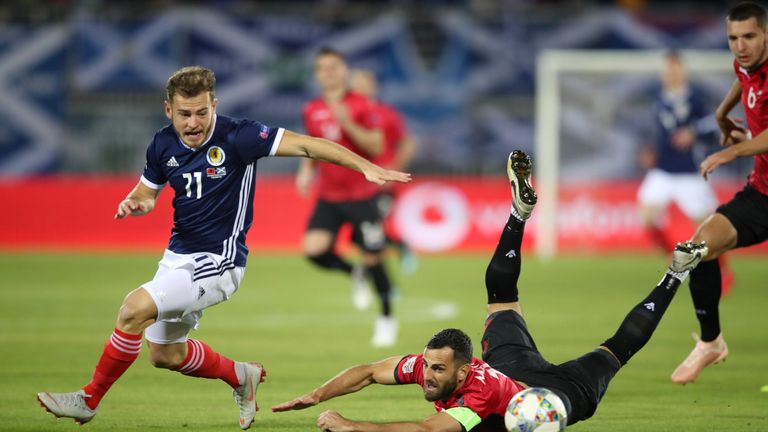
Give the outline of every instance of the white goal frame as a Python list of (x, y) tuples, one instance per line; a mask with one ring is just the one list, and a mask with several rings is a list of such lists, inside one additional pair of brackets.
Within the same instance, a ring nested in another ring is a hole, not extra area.
[[(557, 254), (557, 225), (560, 140), (560, 73), (565, 72), (593, 72), (660, 73), (664, 63), (665, 50), (545, 50), (538, 56), (536, 65), (535, 126), (535, 143), (536, 159), (535, 163), (536, 185), (538, 193), (536, 237), (535, 252), (539, 259), (550, 260)], [(726, 50), (682, 50), (681, 53), (692, 76), (699, 72), (723, 72), (732, 71), (733, 54)]]

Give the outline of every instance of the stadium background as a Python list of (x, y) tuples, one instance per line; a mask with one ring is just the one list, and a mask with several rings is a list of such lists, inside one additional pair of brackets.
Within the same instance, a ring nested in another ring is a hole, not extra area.
[[(483, 180), (503, 173), (503, 156), (516, 147), (534, 153), (534, 80), (537, 54), (546, 49), (724, 49), (726, 38), (717, 6), (704, 3), (695, 9), (653, 2), (405, 1), (242, 2), (100, 2), (51, 1), (5, 3), (0, 9), (0, 91), (0, 199), (16, 203), (17, 212), (0, 215), (0, 245), (7, 247), (97, 247), (153, 249), (166, 242), (168, 218), (159, 215), (141, 223), (113, 224), (107, 216), (135, 181), (144, 162), (144, 150), (153, 132), (167, 123), (161, 108), (164, 84), (170, 73), (186, 64), (200, 64), (216, 70), (221, 112), (299, 130), (301, 105), (315, 93), (311, 73), (312, 56), (320, 45), (333, 45), (347, 53), (353, 66), (373, 68), (381, 82), (381, 98), (401, 109), (420, 144), (412, 169), (418, 180), (405, 190), (411, 207), (397, 209), (397, 225), (418, 251), (482, 250), (494, 245), (496, 232), (485, 228), (505, 218), (508, 197), (504, 186)], [(627, 77), (618, 83), (584, 82), (578, 85), (587, 94), (609, 84), (630, 90), (617, 95), (623, 111), (610, 125), (595, 126), (591, 119), (563, 113), (559, 242), (562, 250), (649, 249), (633, 200), (642, 172), (636, 159), (640, 146), (648, 143), (652, 122), (649, 108), (657, 82), (656, 75)], [(309, 205), (291, 191), (297, 160), (275, 159), (260, 162), (257, 202), (270, 202), (271, 211), (257, 211), (250, 248), (296, 250)], [(724, 198), (741, 186), (750, 161), (741, 161), (719, 171), (716, 185)], [(90, 192), (88, 213), (58, 211), (74, 185)], [(731, 78), (727, 75), (719, 80), (702, 81), (700, 86), (715, 106)], [(675, 238), (686, 238), (692, 228), (674, 211), (669, 226)], [(168, 195), (159, 210), (168, 213)], [(527, 242), (535, 242), (535, 228)]]
[[(485, 297), (478, 292), (488, 249), (495, 245), (499, 226), (508, 215), (509, 193), (503, 176), (504, 158), (514, 147), (533, 152), (536, 57), (546, 49), (726, 49), (722, 2), (477, 0), (151, 1), (48, 0), (0, 2), (0, 295), (0, 430), (69, 430), (71, 425), (55, 424), (32, 406), (34, 391), (70, 389), (89, 375), (123, 294), (151, 276), (171, 226), (170, 194), (164, 193), (153, 216), (113, 222), (114, 207), (137, 181), (149, 138), (167, 122), (161, 108), (167, 75), (185, 64), (201, 64), (217, 71), (220, 112), (299, 130), (301, 105), (313, 94), (311, 62), (315, 48), (330, 43), (346, 52), (353, 66), (374, 68), (382, 84), (382, 99), (401, 108), (421, 146), (396, 221), (421, 255), (421, 267), (414, 276), (394, 272), (403, 297), (396, 306), (402, 325), (400, 342), (389, 352), (372, 351), (366, 347), (374, 312), (356, 314), (348, 305), (346, 281), (309, 268), (296, 254), (310, 202), (299, 199), (292, 186), (296, 160), (270, 159), (259, 163), (248, 277), (236, 299), (207, 314), (200, 336), (238, 359), (258, 353), (271, 372), (265, 407), (304, 392), (347, 365), (416, 350), (435, 329), (451, 325), (469, 329), (477, 341)], [(561, 187), (558, 237), (564, 255), (549, 263), (528, 259), (522, 280), (529, 323), (544, 353), (554, 361), (565, 360), (598, 344), (656, 279), (665, 265), (643, 233), (634, 200), (642, 173), (636, 159), (640, 147), (648, 142), (655, 75), (612, 82), (615, 97), (627, 103), (599, 140), (591, 137), (592, 122), (571, 116), (562, 123)], [(757, 389), (768, 382), (764, 329), (765, 282), (764, 247), (732, 259), (738, 279), (735, 290), (723, 305), (733, 359), (691, 388), (671, 388), (666, 377), (691, 346), (682, 336), (697, 328), (686, 293), (681, 293), (651, 343), (617, 379), (594, 421), (573, 428), (582, 431), (635, 430), (768, 430), (768, 398)], [(107, 399), (109, 404), (89, 428), (96, 430), (144, 430), (148, 424), (162, 429), (230, 430), (231, 406), (218, 383), (200, 382), (153, 370), (143, 355)], [(373, 420), (392, 419), (392, 411), (414, 420), (431, 412), (415, 390), (373, 390), (331, 406)], [(261, 412), (262, 430), (308, 430), (320, 408), (284, 417)], [(751, 165), (741, 160), (718, 171), (714, 183), (722, 200), (742, 185)], [(733, 77), (697, 83), (716, 106)], [(687, 238), (694, 228), (673, 210), (668, 226), (676, 238)], [(600, 89), (604, 81), (598, 80), (581, 89), (587, 94)], [(164, 402), (158, 405), (144, 395), (147, 391)], [(529, 227), (525, 247), (536, 241)]]

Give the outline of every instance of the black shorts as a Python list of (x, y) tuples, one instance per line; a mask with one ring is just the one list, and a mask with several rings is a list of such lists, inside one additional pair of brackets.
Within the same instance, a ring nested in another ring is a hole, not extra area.
[(737, 243), (736, 247), (746, 247), (764, 242), (768, 237), (768, 196), (764, 195), (747, 184), (741, 191), (737, 192), (731, 200), (724, 204), (718, 207), (716, 211), (726, 217), (731, 223), (737, 231)]
[(365, 251), (370, 252), (380, 252), (385, 246), (385, 237), (382, 222), (382, 218), (377, 206), (377, 201), (375, 197), (370, 199), (358, 201), (331, 202), (322, 200), (318, 200), (308, 223), (307, 230), (318, 229), (330, 231), (335, 237), (342, 225), (350, 222), (353, 226), (353, 241)]
[(504, 310), (490, 315), (486, 321), (486, 327), (482, 338), (483, 360), (495, 369), (515, 380), (532, 387), (543, 387), (553, 391), (560, 396), (566, 406), (569, 425), (588, 418), (592, 416), (610, 381), (620, 368), (619, 362), (603, 349), (597, 349), (578, 358), (558, 365), (551, 364), (540, 354), (528, 330), (524, 320), (516, 311)]

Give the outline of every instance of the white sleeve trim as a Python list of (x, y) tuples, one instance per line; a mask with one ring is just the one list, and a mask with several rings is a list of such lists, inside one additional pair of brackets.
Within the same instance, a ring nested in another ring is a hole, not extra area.
[(165, 184), (166, 183), (160, 184), (156, 184), (152, 182), (147, 179), (142, 175), (140, 179), (141, 183), (150, 188), (156, 190), (160, 190), (164, 188)]
[(285, 130), (284, 128), (279, 128), (273, 141), (273, 143), (269, 153), (269, 156), (274, 156), (276, 153), (280, 143), (283, 137)]

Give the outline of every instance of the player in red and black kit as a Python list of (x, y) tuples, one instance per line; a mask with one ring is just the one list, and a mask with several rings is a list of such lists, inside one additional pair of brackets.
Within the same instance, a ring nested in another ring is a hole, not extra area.
[[(375, 185), (371, 186), (331, 164), (320, 162), (302, 162), (296, 180), (300, 194), (306, 196), (312, 183), (315, 166), (318, 200), (308, 223), (304, 239), (304, 254), (315, 264), (325, 269), (341, 271), (351, 275), (353, 283), (353, 300), (356, 307), (362, 310), (370, 304), (371, 294), (366, 281), (366, 275), (372, 280), (381, 302), (381, 315), (376, 322), (371, 342), (373, 346), (382, 347), (395, 345), (398, 323), (392, 315), (390, 299), (391, 282), (382, 262), (382, 253), (386, 244), (381, 214), (375, 201), (380, 189)], [(343, 54), (331, 48), (322, 48), (315, 58), (315, 77), (322, 90), (322, 96), (309, 102), (304, 108), (303, 119), (307, 135), (324, 138), (336, 142), (369, 160), (374, 159), (382, 153), (384, 146), (384, 135), (380, 126), (380, 119), (370, 100), (360, 94), (348, 90), (348, 68)], [(353, 239), (363, 252), (363, 266), (354, 267), (334, 252), (334, 245), (339, 229), (349, 222), (353, 227)]]
[[(384, 147), (382, 152), (374, 161), (380, 166), (402, 171), (408, 167), (415, 154), (417, 144), (413, 136), (408, 133), (405, 120), (395, 107), (385, 103), (378, 99), (378, 83), (372, 71), (364, 69), (357, 69), (352, 71), (350, 81), (350, 88), (354, 91), (362, 94), (369, 98), (377, 111), (384, 136)], [(411, 252), (408, 245), (393, 226), (391, 219), (393, 209), (401, 188), (386, 186), (382, 187), (377, 199), (378, 207), (384, 220), (386, 240), (388, 244), (396, 248), (400, 256), (401, 270), (406, 273), (413, 273), (418, 265), (416, 258)]]
[(503, 417), (510, 399), (519, 391), (529, 386), (549, 388), (560, 398), (566, 408), (568, 425), (592, 417), (610, 381), (619, 369), (646, 344), (673, 298), (677, 288), (706, 253), (706, 246), (689, 242), (676, 248), (671, 266), (651, 293), (631, 310), (614, 335), (596, 349), (576, 359), (557, 365), (550, 363), (542, 357), (527, 329), (518, 300), (517, 283), (521, 268), (521, 246), (525, 224), (538, 198), (530, 184), (531, 161), (523, 151), (516, 151), (509, 155), (508, 170), (513, 198), (511, 213), (485, 275), (488, 302), (485, 328), (482, 338), (483, 360), (472, 357), (472, 342), (465, 333), (457, 329), (445, 329), (433, 336), (422, 353), (391, 357), (372, 364), (355, 366), (344, 371), (310, 393), (273, 407), (275, 412), (303, 409), (335, 397), (358, 391), (371, 384), (417, 384), (421, 386), (426, 400), (434, 403), (437, 413), (419, 422), (386, 423), (380, 424), (352, 421), (333, 411), (325, 411), (318, 418), (317, 425), (321, 430), (340, 431), (361, 431), (424, 430), (457, 432), (475, 430), (504, 431)]
[[(729, 47), (735, 58), (733, 63), (737, 79), (715, 113), (722, 133), (722, 143), (725, 149), (711, 155), (700, 164), (700, 173), (706, 178), (719, 166), (730, 162), (740, 157), (755, 156), (755, 164), (745, 187), (728, 202), (722, 205), (699, 226), (691, 240), (695, 242), (706, 241), (710, 254), (691, 272), (690, 289), (701, 330), (701, 336), (693, 350), (671, 375), (672, 382), (683, 384), (693, 382), (705, 366), (721, 362), (729, 353), (720, 328), (719, 307), (721, 288), (721, 272), (717, 258), (729, 250), (758, 244), (768, 239), (768, 131), (768, 50), (766, 46), (766, 9), (752, 2), (743, 2), (733, 7), (728, 13), (726, 22)], [(740, 100), (743, 105), (751, 138), (746, 140), (746, 132), (740, 121), (727, 116)]]

